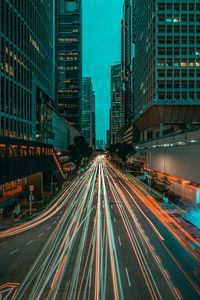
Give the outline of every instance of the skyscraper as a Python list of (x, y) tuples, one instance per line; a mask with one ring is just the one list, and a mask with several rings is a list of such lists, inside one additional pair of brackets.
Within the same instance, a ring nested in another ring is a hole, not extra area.
[(124, 110), (122, 93), (122, 89), (121, 68), (121, 64), (117, 64), (112, 66), (111, 67), (111, 122), (110, 126), (111, 132), (111, 141), (114, 145), (117, 141), (117, 135), (124, 124)]
[(36, 140), (37, 134), (47, 134), (51, 135), (52, 127), (52, 116), (48, 106), (55, 107), (54, 96), (54, 57), (55, 53), (53, 45), (54, 41), (54, 20), (55, 4), (53, 0), (47, 0), (35, 2), (30, 0), (22, 1), (12, 1), (0, 0), (0, 44), (1, 72), (0, 89), (1, 93), (0, 120), (0, 134), (3, 135), (25, 139)]
[(124, 111), (125, 125), (131, 120), (133, 116), (134, 104), (133, 102), (134, 98), (134, 50), (133, 27), (133, 7), (132, 0), (125, 0), (123, 7), (123, 16), (121, 24), (121, 63), (122, 73), (123, 91), (124, 107)]
[(195, 0), (188, 1), (134, 0), (134, 37), (136, 46), (135, 57), (135, 101), (134, 105), (135, 115), (135, 122), (141, 133), (140, 140), (146, 140), (188, 128), (200, 124), (200, 22), (200, 2)]
[(81, 114), (81, 92), (82, 70), (82, 5), (81, 0), (58, 0), (57, 17), (57, 66), (58, 70), (57, 75), (58, 101), (59, 111), (66, 120), (73, 126), (78, 130), (80, 130)]
[(81, 133), (85, 138), (88, 145), (92, 147), (93, 145), (93, 115), (92, 111), (93, 107), (93, 96), (92, 85), (92, 81), (91, 77), (84, 77), (82, 81), (82, 96), (81, 119)]
[(95, 109), (95, 93), (93, 90), (92, 95), (92, 144), (94, 151), (96, 148), (96, 124)]

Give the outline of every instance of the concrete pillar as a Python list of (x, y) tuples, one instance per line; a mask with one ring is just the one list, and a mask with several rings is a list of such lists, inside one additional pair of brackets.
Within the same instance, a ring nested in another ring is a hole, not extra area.
[(146, 130), (148, 129), (144, 130), (144, 141), (148, 140), (147, 139), (147, 133), (148, 131)]
[(164, 127), (163, 123), (160, 123), (160, 137), (164, 136), (163, 135), (163, 131)]
[(157, 130), (157, 128), (153, 128), (152, 130), (153, 134), (153, 138), (156, 138)]
[(143, 135), (143, 131), (140, 131), (140, 141), (143, 141), (144, 139)]
[(186, 185), (190, 182), (189, 181), (185, 180), (183, 181), (182, 182), (182, 198), (186, 197), (185, 196), (185, 189)]

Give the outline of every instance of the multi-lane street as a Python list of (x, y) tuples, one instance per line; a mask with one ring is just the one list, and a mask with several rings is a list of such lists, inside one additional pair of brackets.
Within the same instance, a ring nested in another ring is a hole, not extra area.
[(33, 220), (16, 227), (0, 232), (0, 299), (154, 299), (200, 299), (200, 263), (171, 231), (153, 210), (133, 185), (110, 165), (103, 156), (99, 156), (86, 173), (72, 183), (47, 211)]

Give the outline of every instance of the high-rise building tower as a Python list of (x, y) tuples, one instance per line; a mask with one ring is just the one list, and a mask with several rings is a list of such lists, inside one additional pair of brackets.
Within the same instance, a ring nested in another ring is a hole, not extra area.
[(123, 127), (124, 123), (124, 110), (122, 92), (121, 68), (121, 64), (118, 64), (111, 66), (111, 118), (110, 122), (111, 122), (110, 126), (111, 132), (111, 143), (114, 144), (117, 142), (117, 136), (121, 128)]
[(96, 124), (95, 109), (95, 91), (93, 91), (92, 94), (92, 144), (94, 151), (96, 148), (96, 126), (95, 122)]
[(55, 11), (55, 0), (31, 1), (32, 0), (21, 1), (12, 1), (0, 0), (0, 57), (1, 61), (0, 100), (0, 135), (32, 140), (36, 140), (37, 136), (52, 135), (52, 114), (48, 106), (55, 107), (54, 94), (54, 88), (55, 84), (54, 77), (54, 64), (55, 56), (54, 43), (55, 33), (54, 29)]
[(93, 115), (92, 111), (93, 107), (93, 99), (92, 82), (91, 77), (84, 77), (82, 81), (82, 98), (81, 117), (82, 115), (81, 122), (81, 134), (85, 137), (86, 141), (91, 148), (93, 145)]
[(80, 130), (81, 114), (81, 94), (82, 72), (82, 0), (59, 0), (57, 6), (58, 4), (57, 13), (57, 69), (58, 67), (57, 78), (58, 100), (59, 111), (66, 120), (73, 126), (78, 130)]
[(134, 104), (133, 102), (134, 98), (134, 51), (133, 28), (133, 7), (132, 0), (125, 0), (123, 8), (123, 16), (121, 24), (121, 61), (122, 75), (123, 89), (124, 109), (125, 115), (124, 114), (125, 121), (125, 125), (131, 120), (133, 116)]
[(199, 1), (193, 0), (188, 1), (182, 0), (176, 1), (168, 0), (164, 1), (158, 0), (154, 1), (146, 0), (134, 0), (134, 25), (135, 53), (135, 100), (134, 104), (135, 116), (135, 123), (140, 130), (141, 134), (140, 140), (146, 140), (188, 128), (200, 124), (200, 5)]

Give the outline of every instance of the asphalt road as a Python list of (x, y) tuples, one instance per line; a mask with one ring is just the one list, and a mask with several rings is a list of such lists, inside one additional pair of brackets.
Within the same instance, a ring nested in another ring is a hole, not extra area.
[(199, 263), (152, 211), (147, 205), (136, 188), (121, 176), (107, 163), (103, 157), (98, 157), (88, 171), (78, 179), (60, 196), (52, 207), (34, 220), (15, 228), (0, 233), (0, 299), (132, 299), (200, 299), (200, 267)]

